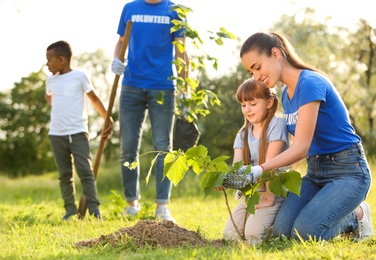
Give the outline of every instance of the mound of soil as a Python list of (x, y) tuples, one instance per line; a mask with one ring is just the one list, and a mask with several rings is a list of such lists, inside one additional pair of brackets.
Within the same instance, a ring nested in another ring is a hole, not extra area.
[(191, 246), (193, 247), (209, 245), (219, 247), (224, 245), (223, 240), (205, 240), (196, 232), (190, 231), (177, 225), (171, 221), (163, 220), (159, 222), (151, 220), (142, 220), (132, 227), (123, 228), (114, 233), (106, 235), (102, 235), (98, 238), (81, 241), (75, 244), (78, 248), (88, 247), (92, 247), (96, 245), (102, 245), (109, 244), (114, 247), (120, 244), (131, 241), (134, 246), (139, 247), (145, 246), (166, 248), (187, 246)]

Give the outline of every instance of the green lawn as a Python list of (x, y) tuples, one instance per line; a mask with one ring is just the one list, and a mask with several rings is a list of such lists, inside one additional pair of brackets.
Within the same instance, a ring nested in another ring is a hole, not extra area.
[[(122, 192), (120, 174), (117, 166), (104, 166), (99, 170), (98, 181), (99, 197), (101, 201), (101, 211), (103, 215), (103, 221), (97, 221), (88, 217), (84, 220), (73, 219), (66, 222), (61, 221), (64, 211), (57, 180), (57, 173), (51, 173), (43, 176), (22, 178), (17, 180), (0, 177), (0, 259), (376, 259), (376, 238), (357, 243), (347, 239), (341, 238), (330, 241), (293, 241), (278, 239), (271, 239), (260, 245), (252, 246), (241, 244), (231, 244), (218, 248), (212, 246), (200, 247), (185, 247), (169, 249), (159, 248), (153, 249), (149, 247), (135, 248), (123, 243), (113, 247), (105, 244), (91, 248), (78, 248), (74, 245), (79, 241), (95, 238), (115, 232), (122, 228), (134, 226), (140, 219), (128, 220), (121, 217), (118, 212), (123, 208)], [(173, 188), (170, 208), (179, 226), (199, 233), (206, 239), (210, 240), (221, 239), (221, 233), (228, 215), (223, 195), (217, 191), (204, 199), (199, 188), (199, 178), (192, 173), (186, 176), (178, 186)], [(151, 217), (154, 213), (154, 197), (155, 191), (153, 178), (146, 188), (143, 177), (141, 186), (143, 198), (141, 202), (144, 207), (142, 217)], [(376, 194), (373, 185), (367, 201), (376, 213)], [(232, 194), (229, 194), (231, 206), (236, 205)], [(79, 182), (77, 182), (77, 194), (81, 194)], [(371, 163), (373, 172), (375, 172), (375, 163)], [(376, 220), (374, 213), (372, 217), (374, 224)]]

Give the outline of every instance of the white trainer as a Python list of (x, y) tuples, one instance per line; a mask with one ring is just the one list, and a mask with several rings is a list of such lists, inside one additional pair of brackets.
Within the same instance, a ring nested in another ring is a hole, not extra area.
[(167, 206), (165, 205), (161, 205), (157, 207), (155, 214), (155, 218), (158, 220), (167, 220), (171, 221), (175, 223), (176, 221), (171, 215), (171, 213)]
[(369, 204), (363, 201), (359, 206), (362, 209), (363, 213), (363, 217), (359, 220), (359, 224), (357, 229), (356, 229), (354, 233), (355, 233), (358, 240), (362, 239), (366, 239), (374, 235), (374, 233), (372, 225), (371, 214), (371, 210)]
[(126, 208), (125, 209), (125, 215), (129, 215), (136, 216), (141, 210), (141, 206), (138, 202), (135, 206), (130, 206)]

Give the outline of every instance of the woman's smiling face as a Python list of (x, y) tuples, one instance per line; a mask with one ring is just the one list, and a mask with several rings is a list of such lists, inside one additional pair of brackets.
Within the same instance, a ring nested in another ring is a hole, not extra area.
[(241, 61), (244, 68), (252, 75), (254, 79), (265, 84), (270, 88), (273, 88), (279, 80), (280, 78), (281, 69), (278, 57), (276, 50), (272, 51), (273, 55), (269, 57), (263, 54), (260, 55), (256, 49), (246, 53), (241, 57)]

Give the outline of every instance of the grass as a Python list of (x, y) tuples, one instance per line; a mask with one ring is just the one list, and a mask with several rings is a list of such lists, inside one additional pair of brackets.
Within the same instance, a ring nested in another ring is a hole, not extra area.
[[(55, 172), (41, 176), (32, 176), (20, 179), (11, 179), (0, 176), (0, 259), (164, 259), (300, 259), (376, 259), (376, 237), (366, 241), (354, 242), (348, 239), (339, 238), (331, 241), (294, 241), (276, 238), (266, 241), (260, 245), (252, 246), (241, 244), (229, 244), (221, 248), (215, 248), (211, 246), (196, 248), (189, 247), (183, 248), (163, 249), (137, 248), (127, 245), (112, 247), (107, 245), (84, 249), (75, 247), (75, 243), (83, 240), (95, 238), (112, 233), (124, 227), (134, 226), (140, 219), (128, 220), (121, 217), (119, 212), (125, 205), (121, 195), (122, 191), (120, 175), (118, 167), (105, 166), (99, 170), (98, 183), (98, 190), (101, 203), (100, 209), (104, 217), (104, 221), (97, 221), (89, 217), (84, 220), (73, 219), (66, 222), (60, 221), (64, 213), (63, 205)], [(228, 215), (224, 199), (221, 193), (216, 192), (204, 199), (199, 187), (199, 178), (193, 174), (188, 174), (178, 186), (173, 188), (170, 207), (178, 225), (192, 231), (198, 231), (205, 239), (220, 239), (222, 235), (222, 230)], [(155, 191), (153, 178), (146, 188), (144, 178), (141, 178), (141, 186), (143, 211), (142, 216), (151, 218), (154, 213), (154, 197)], [(367, 200), (376, 213), (376, 194), (373, 186)], [(81, 194), (79, 181), (77, 180), (77, 194)], [(230, 200), (231, 206), (235, 205), (236, 201)], [(375, 173), (375, 162), (371, 167)], [(374, 213), (371, 220), (376, 223)]]

